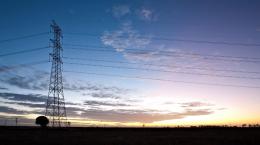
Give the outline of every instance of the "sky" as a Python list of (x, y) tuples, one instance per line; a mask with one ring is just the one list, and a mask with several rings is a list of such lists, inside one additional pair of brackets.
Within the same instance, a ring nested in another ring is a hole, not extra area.
[[(0, 7), (0, 100), (0, 125), (14, 125), (16, 117), (21, 125), (34, 125), (35, 116), (43, 115), (48, 93), (48, 87), (51, 68), (50, 55), (52, 48), (48, 48), (52, 35), (50, 25), (54, 19), (62, 30), (64, 96), (66, 101), (67, 115), (73, 126), (144, 126), (175, 126), (204, 125), (235, 125), (260, 123), (260, 88), (260, 18), (259, 0), (195, 0), (164, 0), (160, 1), (152, 0), (133, 0), (129, 1), (123, 0), (89, 0), (85, 1), (81, 0), (66, 1), (52, 0), (2, 0)], [(31, 64), (25, 66), (20, 64)]]

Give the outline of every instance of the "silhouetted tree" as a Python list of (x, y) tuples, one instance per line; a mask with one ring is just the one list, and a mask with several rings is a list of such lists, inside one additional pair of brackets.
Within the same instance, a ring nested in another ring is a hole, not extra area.
[(49, 122), (48, 118), (44, 116), (40, 116), (36, 118), (36, 123), (35, 121), (36, 124), (41, 126), (42, 127), (46, 127)]

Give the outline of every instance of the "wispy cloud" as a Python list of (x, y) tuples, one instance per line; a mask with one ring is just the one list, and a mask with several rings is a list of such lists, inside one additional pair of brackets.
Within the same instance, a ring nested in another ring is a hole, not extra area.
[(5, 106), (0, 106), (0, 112), (2, 112), (10, 114), (24, 114), (28, 112), (24, 111), (23, 111), (9, 107)]
[(66, 83), (64, 84), (64, 88), (65, 90), (74, 91), (86, 91), (84, 90), (96, 91), (100, 90), (100, 87), (86, 83), (87, 84), (74, 84)]
[(10, 69), (11, 67), (6, 66), (2, 65), (1, 67), (0, 65), (0, 72), (3, 72)]
[(117, 95), (119, 94), (113, 93), (108, 93), (104, 92), (100, 91), (102, 92), (95, 92), (88, 94), (91, 96), (95, 98), (104, 98), (102, 99), (106, 98), (119, 99), (121, 99), (121, 96)]
[(40, 94), (26, 94), (10, 93), (0, 93), (0, 98), (2, 98), (15, 101), (22, 101), (37, 102), (45, 102), (47, 98), (48, 97)]
[(101, 38), (102, 43), (105, 45), (115, 49), (117, 52), (122, 53), (125, 58), (131, 61), (146, 61), (144, 62), (151, 61), (157, 61), (161, 60), (161, 59), (166, 56), (160, 55), (160, 50), (164, 47), (161, 45), (157, 47), (157, 45), (153, 46), (152, 43), (152, 36), (146, 35), (147, 36), (142, 35), (136, 30), (133, 28), (131, 23), (124, 23), (120, 28), (120, 29), (114, 31), (108, 32), (110, 31), (106, 31)]
[(38, 94), (26, 94), (8, 93), (0, 93), (0, 113), (4, 113), (16, 115), (29, 114), (34, 114), (43, 113), (43, 109), (44, 109), (47, 96), (42, 95)]
[[(135, 17), (139, 17), (139, 20), (149, 22), (153, 22), (158, 20), (159, 14), (154, 9), (145, 7), (137, 8), (132, 8), (132, 14), (130, 8), (131, 7), (124, 5), (126, 6), (120, 6), (114, 7), (115, 10), (120, 11), (125, 11), (121, 14), (127, 15), (125, 14), (131, 14), (131, 17), (127, 17), (124, 22), (120, 21), (121, 27), (113, 31), (105, 31), (101, 38), (102, 43), (107, 46), (114, 48), (117, 52), (122, 54), (127, 60), (131, 61), (135, 61), (155, 63), (160, 63), (183, 66), (186, 67), (192, 67), (201, 66), (207, 68), (218, 65), (214, 61), (210, 61), (209, 59), (205, 60), (203, 56), (183, 55), (182, 52), (187, 52), (186, 48), (178, 48), (170, 46), (163, 42), (158, 40), (154, 35), (150, 35), (141, 34), (138, 29), (134, 28), (132, 23), (136, 21)], [(131, 51), (128, 49), (135, 49), (136, 51)], [(190, 50), (190, 53), (193, 53), (193, 50)], [(198, 72), (202, 70), (200, 70), (193, 70)], [(143, 50), (139, 52), (138, 50)], [(178, 68), (179, 70), (183, 68)]]
[(185, 103), (181, 103), (181, 106), (184, 107), (190, 107), (188, 108), (193, 107), (204, 107), (215, 106), (213, 104), (201, 102), (187, 102)]
[(89, 118), (96, 120), (108, 121), (115, 122), (133, 122), (150, 123), (158, 121), (169, 120), (179, 119), (184, 118), (189, 116), (193, 116), (208, 115), (213, 113), (213, 111), (209, 110), (188, 110), (183, 112), (177, 113), (149, 113), (145, 111), (140, 110), (136, 111), (130, 110), (98, 110), (90, 109), (92, 110), (87, 110), (81, 115), (85, 115)]
[(2, 81), (2, 82), (12, 86), (15, 86), (22, 89), (37, 90), (46, 90), (48, 87), (48, 77), (49, 77), (48, 73), (40, 71), (36, 71), (38, 72), (33, 72), (35, 73), (29, 76), (21, 76), (17, 75), (6, 77), (0, 81)]
[(106, 31), (101, 38), (102, 43), (105, 45), (115, 49), (117, 52), (122, 53), (123, 56), (128, 60), (132, 61), (151, 62), (157, 62), (166, 61), (171, 62), (173, 59), (173, 57), (162, 52), (163, 51), (170, 51), (175, 52), (178, 50), (176, 49), (171, 49), (167, 48), (162, 44), (153, 44), (152, 41), (152, 36), (145, 35), (141, 35), (137, 30), (133, 29), (132, 24), (130, 23), (124, 23), (120, 28), (120, 29), (113, 31), (110, 32)]
[(85, 100), (84, 105), (97, 106), (108, 106), (115, 107), (122, 106), (120, 107), (125, 106), (132, 106), (130, 104), (115, 102), (111, 102), (105, 101), (107, 102), (103, 101), (86, 101)]
[(114, 101), (107, 101), (98, 100), (94, 101), (85, 101), (84, 105), (88, 106), (88, 109), (84, 110), (80, 110), (81, 112), (81, 116), (83, 117), (85, 116), (90, 119), (95, 120), (107, 121), (118, 122), (134, 122), (149, 123), (157, 121), (170, 120), (185, 118), (185, 117), (192, 116), (209, 115), (213, 113), (217, 110), (213, 104), (206, 103), (202, 102), (194, 102), (174, 103), (175, 107), (180, 107), (184, 111), (175, 112), (168, 110), (145, 108), (142, 105), (142, 101), (136, 102), (131, 102), (123, 103), (122, 104), (120, 100)]
[(134, 30), (132, 27), (131, 23), (127, 22), (128, 23), (123, 23), (120, 29), (115, 31), (110, 32), (106, 31), (101, 38), (101, 40), (105, 46), (110, 46), (116, 50), (116, 51), (121, 52), (125, 51), (125, 49), (130, 48), (143, 48), (149, 44), (150, 44), (150, 39), (141, 37), (138, 31)]
[[(72, 102), (68, 102), (69, 106), (67, 108), (67, 112), (69, 117), (75, 117), (86, 118), (92, 120), (118, 122), (134, 122), (149, 123), (157, 121), (169, 120), (185, 118), (185, 117), (192, 116), (208, 115), (213, 114), (216, 109), (214, 107), (208, 106), (202, 109), (201, 107), (205, 107), (206, 103), (200, 102), (196, 102), (179, 103), (180, 105), (187, 104), (187, 106), (181, 106), (185, 109), (180, 112), (170, 112), (166, 113), (161, 110), (157, 110), (146, 108), (139, 107), (135, 105), (131, 102), (126, 103), (122, 103), (119, 101), (111, 101), (93, 100), (89, 100), (84, 102), (84, 104), (77, 104)], [(22, 114), (42, 114), (45, 107), (46, 96), (38, 94), (25, 94), (5, 93), (1, 93), (0, 97), (8, 101), (0, 103), (0, 114), (1, 113), (10, 113), (15, 115)], [(18, 109), (16, 105), (22, 106)], [(32, 108), (30, 109), (20, 109), (22, 108)], [(3, 103), (6, 105), (1, 105)]]
[(8, 88), (2, 87), (0, 87), (0, 90), (8, 90)]
[[(64, 85), (64, 89), (70, 91), (91, 91), (89, 92), (95, 91), (93, 92), (97, 91), (108, 92), (113, 92), (118, 94), (125, 93), (131, 90), (127, 89), (121, 88), (114, 86), (107, 86), (96, 84), (85, 82), (87, 83), (79, 83), (79, 81), (74, 82), (70, 82), (70, 83), (66, 81)], [(85, 92), (84, 95), (86, 95)]]
[(154, 11), (152, 9), (144, 8), (145, 7), (142, 8), (136, 12), (140, 19), (146, 21), (156, 21), (158, 17), (158, 15), (156, 15)]
[[(4, 92), (0, 93), (0, 113), (12, 113), (13, 115), (28, 114), (43, 114), (46, 104), (47, 96), (39, 94), (27, 94), (9, 93), (2, 93)], [(80, 104), (78, 104), (71, 102), (67, 102), (66, 104), (70, 106), (76, 106)], [(81, 108), (75, 107), (75, 109), (79, 110)]]
[[(155, 21), (157, 21), (158, 17), (158, 14), (155, 12), (156, 11), (149, 8), (144, 7), (140, 8), (136, 8), (135, 10), (134, 7), (132, 11), (131, 10), (131, 9), (129, 5), (116, 5), (114, 6), (113, 6), (111, 10), (108, 11), (111, 11), (113, 16), (116, 18), (121, 18), (125, 16), (130, 15), (133, 17), (137, 17), (138, 18), (142, 21), (150, 22)], [(132, 12), (133, 11), (133, 14)]]
[[(127, 52), (123, 54), (126, 59), (131, 61), (135, 61), (155, 63), (165, 61), (171, 62), (173, 59), (173, 57), (165, 55), (165, 53), (162, 53), (161, 50), (167, 50), (164, 45), (158, 45), (150, 43), (150, 44), (145, 47), (145, 49), (141, 49), (139, 52), (138, 50), (134, 51)], [(151, 38), (150, 39), (151, 41)]]
[[(169, 53), (173, 52), (172, 53), (180, 51), (180, 49), (173, 48), (169, 48), (167, 47), (163, 44), (154, 43), (152, 35), (148, 35), (140, 34), (139, 30), (134, 29), (131, 22), (124, 22), (118, 30), (110, 31), (105, 31), (101, 38), (100, 38), (103, 44), (112, 48), (119, 53), (123, 53), (121, 54), (128, 60), (132, 61), (151, 62), (160, 62), (164, 61), (171, 62), (176, 62), (176, 57), (171, 56)], [(170, 52), (166, 54), (165, 51), (166, 51)], [(187, 60), (187, 57), (182, 58)]]
[[(125, 94), (133, 90), (122, 88), (115, 86), (107, 86), (93, 83), (78, 81), (69, 82), (65, 78), (63, 82), (64, 88), (64, 90), (68, 91), (79, 92), (85, 93), (86, 92), (90, 93), (91, 96), (98, 98), (103, 98), (107, 97), (114, 98), (118, 98), (120, 94)], [(35, 72), (31, 75), (26, 76), (14, 75), (9, 75), (4, 77), (1, 81), (3, 84), (8, 85), (14, 86), (20, 89), (33, 90), (47, 91), (48, 90), (49, 78), (49, 74), (45, 72), (42, 72), (38, 71), (36, 72)], [(19, 94), (1, 94), (0, 92), (0, 95), (4, 96), (8, 95), (19, 96)], [(0, 90), (8, 90), (8, 89), (4, 87), (0, 87)], [(31, 96), (30, 94), (27, 98)]]
[(112, 13), (114, 17), (119, 18), (131, 13), (130, 7), (127, 5), (117, 5), (112, 8)]

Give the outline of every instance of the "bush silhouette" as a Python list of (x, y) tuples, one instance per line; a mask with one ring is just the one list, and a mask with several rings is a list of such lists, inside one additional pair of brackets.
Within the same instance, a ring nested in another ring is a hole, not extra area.
[(35, 121), (36, 124), (41, 126), (42, 127), (46, 127), (49, 122), (48, 118), (44, 116), (40, 116), (36, 118), (36, 123)]

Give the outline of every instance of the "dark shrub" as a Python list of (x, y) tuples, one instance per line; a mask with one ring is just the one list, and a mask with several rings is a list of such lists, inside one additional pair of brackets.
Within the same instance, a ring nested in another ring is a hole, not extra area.
[(49, 122), (48, 118), (44, 116), (40, 116), (36, 118), (36, 123), (35, 121), (36, 124), (41, 126), (42, 127), (46, 127)]

